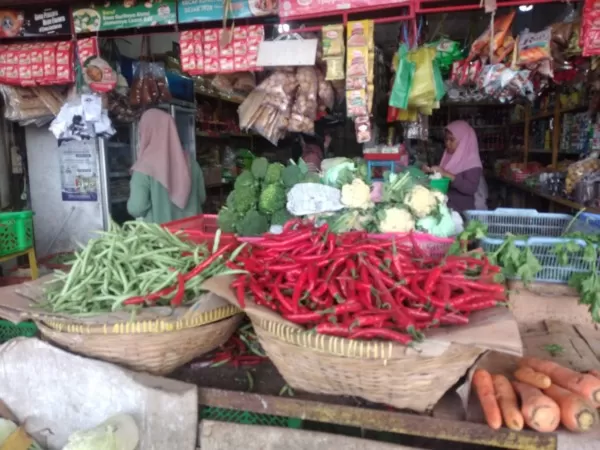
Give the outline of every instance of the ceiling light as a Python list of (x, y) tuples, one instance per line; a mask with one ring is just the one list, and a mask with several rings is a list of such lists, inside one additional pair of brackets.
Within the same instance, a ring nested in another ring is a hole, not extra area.
[(528, 12), (532, 10), (533, 9), (533, 5), (529, 4), (531, 5), (523, 5), (519, 6), (519, 11), (524, 12)]
[(287, 24), (279, 24), (278, 27), (278, 32), (281, 33), (285, 33), (289, 32), (290, 28), (289, 24), (285, 23)]

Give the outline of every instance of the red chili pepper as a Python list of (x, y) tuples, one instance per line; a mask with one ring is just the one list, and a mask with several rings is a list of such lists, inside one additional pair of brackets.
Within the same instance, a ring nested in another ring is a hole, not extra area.
[(348, 302), (335, 306), (332, 310), (332, 314), (338, 316), (344, 314), (351, 313), (355, 313), (363, 309), (362, 305), (356, 301), (346, 301)]
[(350, 339), (370, 339), (375, 338), (394, 341), (405, 345), (412, 342), (412, 338), (408, 335), (391, 330), (387, 329), (374, 329), (360, 329), (354, 332), (350, 335)]
[(178, 289), (176, 294), (171, 301), (171, 305), (177, 307), (175, 306), (179, 306), (182, 304), (185, 293), (185, 279), (183, 275), (179, 274), (178, 275)]
[(427, 320), (432, 320), (433, 316), (431, 313), (422, 309), (407, 308), (406, 311), (408, 315), (415, 319), (424, 321)]
[(464, 294), (460, 296), (455, 297), (450, 300), (450, 305), (454, 308), (461, 308), (463, 305), (468, 304), (476, 300), (490, 299), (487, 294), (477, 293), (470, 293), (468, 294)]
[(352, 323), (351, 328), (357, 327), (361, 328), (368, 327), (381, 327), (385, 321), (391, 318), (391, 313), (387, 312), (382, 312), (384, 313), (355, 317)]
[(271, 293), (273, 297), (277, 300), (281, 308), (283, 313), (294, 313), (298, 312), (299, 308), (297, 304), (293, 304), (280, 290), (278, 285), (273, 284), (271, 288)]
[(261, 241), (258, 245), (260, 247), (266, 249), (291, 250), (293, 246), (294, 247), (299, 243), (306, 240), (310, 239), (312, 236), (312, 230), (307, 230), (302, 232), (297, 235), (285, 240), (280, 241), (268, 240)]
[(328, 290), (330, 294), (334, 299), (334, 300), (339, 303), (343, 303), (347, 300), (341, 296), (339, 290), (337, 286), (338, 285), (337, 280), (330, 280), (328, 283)]
[(350, 332), (348, 327), (343, 327), (336, 324), (328, 323), (319, 323), (315, 328), (316, 332), (329, 335), (341, 337), (347, 337)]
[(439, 320), (441, 324), (447, 324), (464, 325), (469, 323), (469, 319), (467, 317), (460, 315), (456, 313), (448, 313), (442, 316), (441, 316)]
[(291, 302), (293, 307), (295, 311), (298, 311), (298, 307), (300, 299), (305, 288), (308, 277), (308, 272), (304, 271), (300, 276), (295, 286), (292, 297)]
[(189, 272), (184, 275), (184, 281), (188, 281), (194, 277), (198, 275), (207, 268), (217, 259), (224, 254), (230, 251), (234, 246), (234, 244), (229, 244), (219, 249), (209, 257)]
[(355, 262), (351, 259), (347, 259), (346, 262), (346, 269), (350, 274), (352, 278), (356, 278), (357, 276), (357, 271)]
[(284, 318), (289, 321), (298, 324), (304, 324), (314, 322), (320, 322), (322, 319), (325, 312), (323, 311), (308, 312), (298, 313), (283, 315)]
[(439, 280), (437, 288), (437, 292), (441, 302), (445, 305), (446, 303), (447, 305), (450, 300), (451, 292), (450, 286), (443, 280)]
[(442, 267), (440, 266), (435, 268), (430, 272), (430, 273), (425, 283), (424, 290), (425, 294), (428, 295), (432, 294), (440, 276), (442, 272)]
[(479, 302), (475, 302), (463, 305), (458, 308), (461, 312), (468, 312), (481, 310), (491, 308), (497, 306), (504, 305), (504, 303), (493, 300), (487, 300)]
[(244, 279), (245, 277), (246, 276), (242, 275), (236, 280), (240, 280), (239, 281), (236, 287), (236, 295), (238, 303), (241, 309), (245, 308), (245, 288)]

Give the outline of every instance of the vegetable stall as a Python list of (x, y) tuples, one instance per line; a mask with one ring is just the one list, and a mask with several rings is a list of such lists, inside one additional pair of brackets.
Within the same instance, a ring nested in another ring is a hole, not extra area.
[[(358, 447), (389, 442), (409, 448), (452, 448), (463, 445), (519, 449), (585, 449), (599, 441), (600, 371), (600, 320), (598, 154), (596, 8), (592, 0), (577, 5), (539, 1), (532, 5), (415, 1), (350, 1), (344, 10), (303, 2), (163, 2), (127, 2), (7, 11), (0, 49), (0, 76), (14, 175), (12, 210), (27, 209), (18, 239), (1, 233), (0, 244), (26, 238), (22, 247), (3, 256), (30, 256), (29, 265), (2, 269), (21, 284), (0, 287), (0, 345), (0, 359), (10, 358), (11, 349), (28, 347), (102, 374), (85, 396), (111, 391), (125, 400), (102, 406), (102, 419), (72, 415), (77, 404), (55, 409), (36, 430), (29, 417), (37, 407), (15, 400), (13, 387), (32, 382), (8, 369), (0, 378), (0, 449), (23, 439), (22, 448), (84, 448), (106, 442), (126, 448), (152, 448), (157, 436), (173, 436), (164, 424), (177, 423), (191, 450), (189, 435), (207, 438), (214, 420), (241, 425), (247, 448), (250, 434), (297, 433), (310, 449), (318, 439), (351, 436)], [(199, 186), (203, 214), (158, 224), (137, 220), (127, 201), (142, 112), (159, 107), (174, 119), (183, 151), (201, 166), (204, 186)], [(471, 191), (441, 153), (461, 141), (447, 126), (458, 119), (473, 130), (478, 163), (465, 169), (477, 175)], [(118, 374), (176, 398), (158, 402), (135, 393), (136, 403), (111, 384)], [(26, 357), (21, 373), (37, 373), (46, 384), (52, 376)], [(69, 398), (70, 383), (56, 382), (56, 397)], [(53, 28), (32, 29), (40, 17), (55, 22)], [(148, 415), (155, 404), (164, 404), (163, 417)], [(39, 396), (40, 409), (52, 408), (47, 396)], [(45, 341), (13, 339), (33, 335)]]

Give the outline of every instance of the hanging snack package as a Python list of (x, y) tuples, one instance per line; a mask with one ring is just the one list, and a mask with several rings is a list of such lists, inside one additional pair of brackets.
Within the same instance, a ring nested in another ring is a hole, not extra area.
[(323, 56), (324, 58), (344, 56), (344, 28), (343, 24), (337, 24), (335, 25), (330, 25), (322, 27), (322, 38)]
[(523, 31), (519, 36), (518, 49), (518, 64), (522, 66), (540, 62), (546, 59), (551, 59), (551, 54), (550, 43), (552, 34), (550, 26), (538, 33), (533, 33), (528, 30)]
[(151, 68), (158, 90), (158, 96), (157, 103), (166, 103), (171, 102), (172, 98), (168, 85), (165, 68), (163, 63), (159, 62), (154, 62), (150, 64)]
[(368, 116), (360, 116), (355, 119), (355, 130), (356, 138), (358, 143), (366, 143), (372, 140), (371, 124)]
[(372, 21), (366, 20), (361, 20), (357, 21), (352, 21), (348, 22), (347, 27), (347, 48), (356, 47), (367, 47), (367, 53), (369, 48), (369, 42), (373, 35), (370, 30), (372, 26)]
[(506, 34), (510, 28), (515, 15), (515, 11), (513, 11), (508, 14), (495, 19), (493, 27), (494, 31), (494, 36), (491, 40), (491, 30), (489, 26), (485, 32), (481, 35), (473, 42), (468, 60), (471, 60), (478, 56), (483, 56), (483, 52), (485, 48), (492, 44), (494, 50), (502, 45)]
[(369, 55), (367, 46), (357, 47), (349, 48), (347, 54), (347, 67), (346, 90), (366, 89), (368, 82), (367, 83), (369, 67), (368, 68)]
[(600, 10), (594, 10), (584, 15), (583, 22), (582, 42), (583, 56), (588, 57), (600, 54)]
[(344, 80), (345, 78), (344, 61), (344, 57), (332, 57), (326, 59), (326, 80), (331, 81), (340, 80)]
[(347, 111), (347, 116), (350, 117), (368, 116), (368, 101), (366, 91), (367, 90), (362, 89), (358, 90), (346, 91)]
[(509, 57), (509, 56), (514, 49), (515, 45), (515, 39), (509, 35), (505, 37), (502, 46), (496, 49), (492, 58), (491, 63), (496, 64), (502, 62)]
[(288, 130), (292, 132), (314, 133), (314, 122), (316, 118), (317, 110), (318, 77), (314, 67), (298, 67), (296, 74), (296, 78), (298, 85), (296, 96), (292, 109), (291, 115), (288, 126)]

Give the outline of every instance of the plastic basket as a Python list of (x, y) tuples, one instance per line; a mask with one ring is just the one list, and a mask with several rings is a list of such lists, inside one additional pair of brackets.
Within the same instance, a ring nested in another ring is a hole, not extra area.
[(33, 243), (33, 234), (32, 211), (22, 211), (20, 212), (0, 213), (0, 256), (4, 256), (23, 251), (32, 247)]
[(600, 214), (583, 213), (580, 214), (575, 222), (569, 230), (569, 232), (581, 232), (589, 234), (596, 234), (600, 233)]
[[(173, 233), (183, 231), (183, 235), (195, 243), (206, 243), (211, 244), (214, 240), (217, 229), (218, 231), (217, 219), (217, 215), (207, 215), (203, 214), (173, 221), (163, 224), (163, 226)], [(219, 242), (220, 247), (237, 242), (235, 235), (230, 233), (222, 233)]]
[(300, 429), (303, 423), (302, 419), (250, 412), (251, 411), (227, 409), (216, 407), (203, 407), (200, 414), (201, 419), (214, 420), (243, 424), (267, 426), (274, 426), (291, 428), (296, 429)]
[(451, 179), (447, 178), (442, 178), (440, 179), (431, 179), (430, 182), (430, 188), (441, 192), (445, 194), (448, 192)]
[(35, 336), (38, 332), (38, 327), (34, 323), (30, 322), (23, 322), (16, 324), (12, 323), (12, 322), (0, 319), (0, 344), (17, 337), (31, 337)]
[(505, 236), (507, 232), (516, 235), (520, 235), (546, 237), (558, 237), (562, 235), (566, 228), (572, 220), (574, 216), (568, 214), (548, 213), (540, 213), (536, 210), (530, 209), (500, 208), (493, 211), (488, 211), (470, 210), (465, 212), (466, 221), (478, 220), (488, 227), (488, 237), (500, 237)]
[[(564, 265), (559, 264), (558, 258), (554, 251), (556, 245), (571, 242), (575, 242), (583, 247), (586, 245), (585, 241), (577, 239), (560, 238), (552, 237), (532, 237), (526, 240), (521, 240), (515, 241), (515, 246), (520, 249), (529, 247), (542, 266), (542, 270), (535, 276), (534, 281), (554, 283), (567, 283), (573, 273), (589, 272), (589, 266), (583, 259), (581, 254), (570, 254), (568, 264)], [(486, 253), (496, 251), (506, 240), (499, 238), (484, 237), (480, 242), (482, 248)]]

